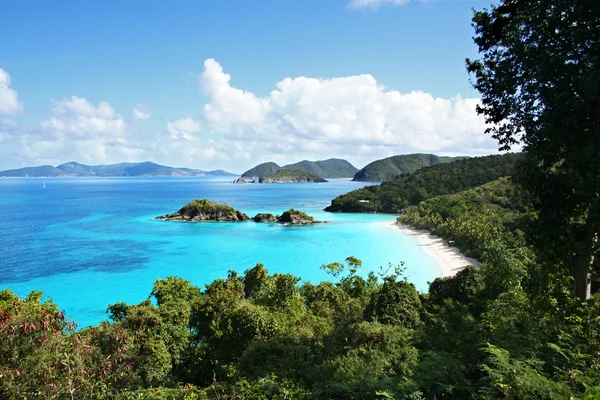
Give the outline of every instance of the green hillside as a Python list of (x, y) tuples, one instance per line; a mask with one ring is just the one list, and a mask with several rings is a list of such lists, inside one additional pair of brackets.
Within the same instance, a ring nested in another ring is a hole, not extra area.
[(385, 181), (390, 180), (401, 174), (407, 173), (411, 173), (421, 168), (440, 164), (467, 158), (465, 157), (442, 157), (432, 154), (409, 154), (405, 155), (399, 155), (375, 161), (369, 164), (355, 174), (353, 180), (356, 181)]
[(359, 189), (337, 197), (331, 202), (333, 203), (324, 210), (333, 212), (392, 213), (397, 213), (407, 206), (416, 204), (431, 197), (446, 194), (454, 193), (487, 183), (501, 177), (511, 175), (514, 171), (521, 154), (505, 154), (459, 160), (451, 163), (441, 164), (420, 169), (411, 174), (403, 174), (392, 180), (380, 184)]
[(359, 170), (346, 160), (333, 158), (328, 160), (316, 161), (310, 161), (304, 160), (297, 163), (286, 165), (282, 167), (273, 162), (268, 162), (260, 164), (243, 173), (241, 177), (248, 178), (256, 177), (261, 178), (277, 172), (281, 169), (294, 170), (302, 170), (317, 175), (322, 178), (337, 178), (352, 177)]
[(260, 178), (260, 183), (274, 183), (297, 182), (328, 182), (323, 178), (316, 174), (302, 170), (292, 169), (281, 169), (274, 173), (266, 175)]
[(284, 169), (298, 169), (313, 173), (325, 178), (344, 178), (353, 177), (356, 173), (359, 170), (346, 160), (333, 158), (328, 160), (316, 161), (310, 161), (304, 160), (294, 164), (283, 166)]
[(63, 171), (52, 166), (48, 165), (33, 167), (28, 167), (17, 169), (10, 170), (0, 171), (0, 176), (9, 177), (23, 177), (27, 176), (32, 177), (45, 177), (50, 176), (54, 177), (56, 176), (67, 175)]
[(248, 170), (241, 175), (245, 178), (262, 177), (266, 175), (272, 174), (280, 170), (281, 168), (279, 165), (273, 162), (267, 162), (258, 165)]
[(532, 216), (531, 205), (524, 196), (520, 196), (518, 190), (512, 185), (509, 177), (503, 177), (480, 186), (457, 193), (434, 197), (413, 206), (407, 206), (398, 221), (419, 229), (424, 229), (453, 242), (462, 252), (470, 257), (480, 258), (484, 252), (483, 244), (493, 240), (495, 236), (502, 235), (511, 246), (523, 246), (522, 231)]

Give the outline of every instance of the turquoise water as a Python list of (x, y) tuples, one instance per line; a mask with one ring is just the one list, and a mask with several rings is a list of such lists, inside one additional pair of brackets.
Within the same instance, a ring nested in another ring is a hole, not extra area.
[[(233, 185), (228, 178), (201, 178), (0, 178), (0, 243), (0, 289), (9, 288), (22, 297), (32, 290), (41, 290), (67, 312), (67, 317), (85, 326), (105, 320), (107, 304), (121, 301), (136, 303), (148, 298), (154, 280), (172, 275), (180, 276), (200, 286), (227, 275), (228, 269), (242, 272), (260, 262), (271, 272), (293, 273), (309, 283), (331, 279), (318, 266), (353, 256), (363, 259), (362, 275), (404, 260), (408, 278), (420, 290), (427, 291), (427, 282), (442, 274), (435, 260), (424, 254), (417, 243), (388, 226), (396, 217), (389, 215), (335, 214), (321, 211), (336, 196), (365, 185), (347, 180), (335, 180), (321, 184), (257, 184)], [(310, 226), (281, 226), (276, 224), (236, 223), (188, 223), (154, 220), (156, 216), (175, 211), (194, 198), (204, 198), (226, 203), (252, 216), (258, 212), (280, 213), (290, 208), (299, 209), (329, 223)]]

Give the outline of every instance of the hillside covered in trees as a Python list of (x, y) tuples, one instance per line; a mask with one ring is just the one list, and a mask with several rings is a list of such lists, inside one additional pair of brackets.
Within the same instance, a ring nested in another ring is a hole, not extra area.
[(442, 157), (432, 154), (407, 154), (394, 156), (372, 162), (357, 172), (354, 176), (353, 181), (385, 181), (390, 180), (401, 174), (411, 173), (421, 168), (454, 161), (468, 157)]
[(422, 168), (410, 174), (404, 174), (378, 185), (368, 186), (337, 197), (332, 202), (325, 210), (330, 212), (399, 213), (407, 206), (416, 204), (433, 196), (454, 193), (484, 184), (504, 176), (512, 175), (515, 171), (516, 164), (522, 155), (509, 153), (507, 154), (465, 159), (443, 164)]
[(242, 174), (242, 178), (261, 178), (278, 172), (283, 169), (286, 170), (300, 170), (325, 178), (346, 178), (355, 176), (353, 175), (359, 170), (346, 160), (333, 158), (331, 159), (316, 161), (309, 161), (305, 160), (292, 164), (281, 167), (277, 164), (273, 162), (268, 162), (260, 164), (250, 169)]

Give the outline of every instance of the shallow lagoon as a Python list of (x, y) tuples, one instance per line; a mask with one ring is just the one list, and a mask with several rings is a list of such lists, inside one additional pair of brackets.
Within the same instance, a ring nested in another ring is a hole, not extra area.
[[(271, 272), (291, 273), (311, 282), (331, 279), (318, 266), (353, 256), (363, 259), (362, 275), (404, 260), (408, 279), (420, 290), (427, 290), (427, 283), (441, 274), (436, 261), (425, 255), (415, 241), (388, 227), (396, 218), (391, 215), (335, 214), (321, 211), (334, 197), (366, 184), (342, 179), (320, 184), (231, 184), (231, 178), (10, 178), (0, 179), (0, 238), (2, 245), (0, 256), (0, 289), (9, 288), (23, 297), (32, 290), (42, 290), (83, 327), (106, 319), (105, 311), (108, 304), (123, 301), (130, 303), (139, 302), (147, 298), (156, 279), (174, 275), (182, 277), (200, 286), (227, 275), (228, 269), (242, 272), (260, 262)], [(258, 212), (280, 213), (290, 208), (297, 208), (330, 223), (299, 227), (252, 223), (186, 223), (154, 220), (155, 216), (175, 211), (194, 198), (204, 198), (226, 203), (252, 216)]]

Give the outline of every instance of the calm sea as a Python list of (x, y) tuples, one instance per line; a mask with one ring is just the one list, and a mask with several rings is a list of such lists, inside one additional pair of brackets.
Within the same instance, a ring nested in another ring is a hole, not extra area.
[[(228, 269), (242, 272), (260, 262), (272, 273), (291, 273), (313, 283), (331, 278), (318, 268), (323, 264), (340, 261), (351, 255), (363, 260), (363, 274), (404, 260), (408, 278), (420, 290), (427, 291), (427, 283), (441, 274), (436, 262), (424, 254), (417, 243), (385, 225), (393, 222), (393, 215), (332, 214), (321, 211), (336, 196), (365, 185), (343, 179), (321, 184), (232, 184), (230, 178), (195, 178), (0, 178), (0, 290), (8, 288), (23, 297), (33, 290), (40, 290), (53, 299), (69, 318), (84, 327), (105, 320), (107, 304), (118, 302), (137, 303), (147, 298), (156, 279), (172, 275), (182, 277), (200, 286), (227, 275)], [(299, 209), (330, 223), (296, 227), (252, 223), (189, 223), (158, 221), (153, 217), (174, 211), (195, 198), (224, 202), (252, 216), (258, 212), (280, 213), (290, 208)]]

